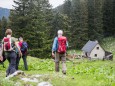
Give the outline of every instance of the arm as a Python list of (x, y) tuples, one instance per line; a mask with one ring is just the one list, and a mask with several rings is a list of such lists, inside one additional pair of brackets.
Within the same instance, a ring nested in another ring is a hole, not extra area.
[(67, 49), (69, 47), (68, 42), (67, 40), (66, 45)]
[(55, 52), (57, 49), (57, 40), (58, 42), (57, 38), (57, 36), (54, 40), (52, 48), (52, 52)]
[(2, 57), (3, 53), (3, 45), (2, 43), (2, 47), (0, 51), (1, 51), (0, 56), (0, 60), (3, 61), (3, 55)]
[(52, 48), (52, 55), (54, 58), (54, 53), (57, 49), (57, 40), (58, 42), (57, 38), (57, 36), (54, 40)]
[(20, 57), (22, 56), (22, 54), (20, 48), (17, 41), (16, 43), (15, 41), (15, 45), (18, 49)]

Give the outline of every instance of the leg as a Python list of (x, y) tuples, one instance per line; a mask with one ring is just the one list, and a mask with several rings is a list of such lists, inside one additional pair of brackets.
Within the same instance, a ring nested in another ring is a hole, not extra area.
[(5, 68), (4, 63), (3, 61), (0, 61), (0, 63), (3, 67), (4, 68)]
[(5, 68), (4, 63), (5, 62), (1, 62), (1, 63), (3, 66), (3, 68)]
[(62, 66), (62, 73), (65, 74), (66, 74), (66, 69), (67, 71), (66, 64), (66, 54), (62, 54), (61, 56)]
[(25, 70), (28, 70), (27, 62), (26, 58), (28, 57), (25, 55), (22, 56), (23, 59)]
[(55, 53), (55, 71), (58, 72), (59, 72), (59, 61), (60, 57), (59, 59), (59, 53)]
[(19, 63), (20, 59), (19, 54), (17, 54), (16, 63), (16, 70), (18, 70)]
[(15, 52), (13, 52), (15, 51), (11, 52), (10, 56), (9, 54), (10, 60), (11, 61), (9, 65), (10, 73), (11, 74), (15, 72), (16, 70), (16, 57), (17, 57)]
[(9, 65), (6, 71), (6, 78), (10, 73), (10, 63), (11, 65), (10, 58), (8, 56), (7, 59), (9, 63)]

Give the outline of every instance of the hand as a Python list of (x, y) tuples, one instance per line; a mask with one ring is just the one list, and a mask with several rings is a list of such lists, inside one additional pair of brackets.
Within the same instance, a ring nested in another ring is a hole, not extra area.
[(0, 61), (3, 61), (3, 56), (0, 56)]
[(20, 57), (22, 57), (22, 53), (20, 51), (19, 56)]
[(52, 51), (52, 56), (54, 59), (55, 55)]

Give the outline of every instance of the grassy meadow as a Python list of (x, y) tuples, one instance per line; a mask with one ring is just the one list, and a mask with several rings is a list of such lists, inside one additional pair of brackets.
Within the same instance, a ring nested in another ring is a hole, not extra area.
[[(6, 68), (3, 68), (1, 64), (0, 67), (0, 86), (37, 86), (38, 83), (26, 82), (23, 81), (19, 78), (24, 77), (30, 77), (37, 74), (44, 75), (39, 78), (36, 78), (40, 81), (38, 82), (46, 81), (50, 82), (53, 86), (115, 86), (115, 45), (115, 38), (105, 38), (101, 44), (104, 48), (105, 50), (110, 51), (114, 54), (114, 58), (113, 61), (107, 61), (96, 60), (90, 61), (86, 59), (76, 59), (73, 61), (71, 61), (67, 60), (67, 75), (63, 75), (60, 67), (60, 71), (59, 73), (55, 73), (54, 68), (54, 63), (53, 59), (42, 59), (36, 58), (29, 56), (27, 58), (29, 70), (27, 71), (24, 70), (23, 65), (23, 61), (21, 60), (19, 67), (19, 69), (24, 71), (27, 76), (22, 76), (20, 75), (10, 79), (11, 80), (5, 80), (5, 71), (7, 67), (9, 62), (5, 61), (5, 66)], [(82, 54), (80, 50), (76, 50), (76, 53)], [(70, 51), (67, 53), (71, 53), (74, 51)], [(60, 66), (61, 68), (61, 65)]]

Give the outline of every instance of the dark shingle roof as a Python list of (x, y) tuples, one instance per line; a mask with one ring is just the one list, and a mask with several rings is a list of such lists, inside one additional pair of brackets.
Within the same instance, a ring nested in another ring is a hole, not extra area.
[(111, 52), (107, 51), (105, 51), (105, 56), (112, 54)]
[(98, 43), (97, 41), (91, 41), (89, 40), (82, 49), (82, 51), (84, 51), (90, 53)]

